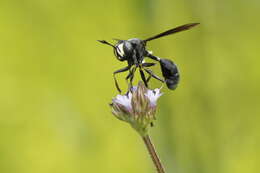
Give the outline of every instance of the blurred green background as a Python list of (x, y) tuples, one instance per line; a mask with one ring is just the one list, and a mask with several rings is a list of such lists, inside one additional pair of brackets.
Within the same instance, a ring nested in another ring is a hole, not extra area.
[[(110, 111), (108, 104), (117, 93), (113, 81), (112, 72), (126, 65), (116, 60), (110, 47), (100, 44), (95, 40), (117, 38), (126, 39), (135, 37), (146, 38), (165, 30), (185, 23), (198, 22), (202, 24), (191, 30), (150, 42), (148, 48), (158, 56), (172, 59), (178, 65), (181, 72), (181, 80), (176, 92), (163, 88), (164, 95), (159, 100), (158, 118), (150, 133), (168, 173), (260, 173), (260, 105), (259, 101), (260, 91), (260, 48), (260, 25), (259, 21), (260, 1), (254, 0), (173, 0), (130, 0), (126, 1), (116, 0), (107, 1), (59, 0), (0, 0), (0, 173), (85, 173), (96, 172), (131, 173), (136, 172), (149, 173), (155, 171), (142, 140), (130, 126), (114, 118)], [(118, 75), (121, 86), (126, 89), (124, 78), (126, 74)], [(154, 88), (162, 85), (154, 79), (151, 84)], [(153, 69), (160, 75), (159, 66)]]

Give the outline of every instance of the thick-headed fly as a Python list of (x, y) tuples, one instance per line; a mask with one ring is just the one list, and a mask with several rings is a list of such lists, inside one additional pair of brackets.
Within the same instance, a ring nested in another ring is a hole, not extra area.
[[(126, 77), (126, 81), (130, 80), (130, 87), (131, 87), (135, 72), (138, 69), (144, 83), (148, 88), (148, 83), (151, 78), (154, 78), (162, 82), (165, 82), (168, 88), (173, 90), (177, 87), (180, 77), (177, 66), (169, 59), (165, 59), (152, 55), (152, 53), (146, 50), (146, 43), (149, 41), (165, 36), (173, 34), (178, 32), (187, 30), (199, 24), (200, 23), (189, 23), (191, 24), (186, 24), (166, 31), (146, 39), (142, 40), (137, 38), (133, 38), (128, 40), (122, 40), (116, 39), (118, 42), (114, 45), (104, 40), (97, 40), (100, 42), (108, 45), (114, 48), (114, 53), (116, 57), (119, 61), (127, 61), (128, 65), (125, 67), (114, 72), (113, 74), (116, 87), (119, 92), (121, 92), (121, 90), (116, 79), (115, 75), (122, 72), (129, 71), (128, 75)], [(163, 79), (153, 73), (148, 67), (156, 65), (155, 63), (145, 63), (144, 60), (145, 56), (160, 63)], [(147, 73), (149, 77), (145, 78), (145, 73)]]

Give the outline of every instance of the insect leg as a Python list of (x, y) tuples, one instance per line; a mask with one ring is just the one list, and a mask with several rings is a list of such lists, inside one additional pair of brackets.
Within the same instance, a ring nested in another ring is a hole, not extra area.
[(126, 79), (126, 81), (132, 76), (132, 72), (133, 71), (129, 70), (129, 73), (125, 79)]
[(132, 86), (131, 86), (129, 82), (128, 84), (128, 79), (130, 78), (131, 79), (133, 75), (132, 70), (131, 68), (129, 71), (129, 73), (126, 77), (125, 80), (126, 78), (126, 82), (128, 86), (128, 90), (130, 90)]
[(132, 83), (134, 78), (135, 70), (136, 72), (136, 68), (135, 65), (132, 69), (130, 79), (129, 88), (132, 88)]
[(145, 71), (152, 77), (164, 83), (165, 81), (158, 76), (154, 74), (152, 70), (144, 68)]
[(139, 65), (139, 71), (142, 79), (146, 87), (148, 88), (148, 84), (146, 80), (145, 75), (141, 67)]
[(155, 63), (142, 63), (142, 67), (150, 67), (156, 65)]
[(150, 74), (146, 80), (147, 84), (149, 82), (152, 76)]
[(125, 67), (114, 72), (113, 71), (113, 75), (116, 87), (119, 92), (120, 94), (121, 92), (121, 90), (119, 86), (116, 78), (115, 75), (118, 73), (124, 72), (130, 69), (132, 67), (128, 66), (126, 67)]
[[(155, 63), (142, 63), (142, 67), (149, 67), (154, 66), (157, 64)], [(149, 74), (148, 78), (146, 80), (147, 85), (150, 80), (152, 76)]]

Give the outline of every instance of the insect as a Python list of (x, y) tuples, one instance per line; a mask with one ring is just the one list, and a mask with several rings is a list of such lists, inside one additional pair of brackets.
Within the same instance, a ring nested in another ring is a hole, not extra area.
[[(165, 82), (168, 88), (172, 90), (176, 89), (178, 82), (179, 84), (180, 75), (177, 67), (171, 60), (158, 57), (153, 55), (150, 51), (146, 50), (146, 46), (147, 42), (169, 35), (182, 31), (188, 30), (200, 23), (190, 23), (188, 24), (182, 25), (153, 36), (146, 39), (142, 40), (138, 38), (134, 38), (126, 40), (114, 39), (118, 42), (114, 45), (104, 40), (97, 40), (100, 42), (107, 45), (113, 47), (116, 58), (120, 61), (127, 61), (128, 65), (127, 66), (116, 71), (113, 74), (114, 79), (117, 90), (121, 93), (121, 90), (119, 86), (118, 82), (116, 78), (116, 74), (124, 72), (129, 71), (128, 75), (125, 77), (126, 81), (130, 80), (130, 88), (132, 84), (136, 70), (138, 69), (140, 74), (141, 78), (146, 86), (147, 88), (149, 80), (152, 78), (156, 79), (164, 83)], [(143, 61), (146, 57), (156, 61), (160, 63), (162, 75), (164, 79), (161, 78), (155, 74), (154, 74), (152, 70), (147, 67), (150, 67), (156, 65), (156, 63), (147, 63)], [(147, 79), (145, 73), (149, 74)]]

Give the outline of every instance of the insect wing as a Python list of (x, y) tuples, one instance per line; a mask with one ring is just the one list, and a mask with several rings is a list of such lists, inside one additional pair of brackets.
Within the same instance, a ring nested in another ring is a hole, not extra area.
[(200, 23), (192, 23), (188, 24), (182, 25), (172, 29), (166, 31), (151, 37), (144, 40), (145, 42), (149, 41), (162, 37), (173, 34), (179, 32), (184, 31), (190, 29), (195, 26), (199, 24)]

